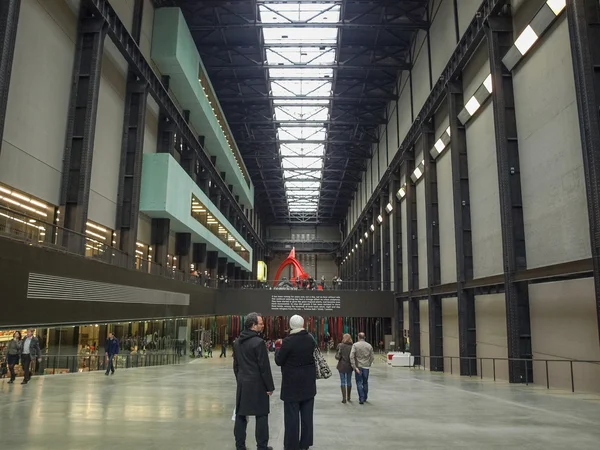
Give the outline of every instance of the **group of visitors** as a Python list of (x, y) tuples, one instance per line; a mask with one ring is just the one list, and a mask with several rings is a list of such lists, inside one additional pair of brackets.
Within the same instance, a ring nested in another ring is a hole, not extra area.
[[(284, 403), (284, 450), (307, 450), (313, 445), (313, 421), (314, 399), (316, 395), (316, 379), (315, 350), (318, 342), (306, 331), (303, 317), (294, 314), (289, 321), (290, 330), (288, 337), (275, 341), (275, 363), (281, 367), (282, 378), (280, 398)], [(248, 416), (255, 416), (256, 429), (255, 433), (258, 450), (273, 450), (268, 444), (269, 438), (268, 416), (270, 412), (270, 398), (275, 390), (267, 348), (261, 334), (264, 328), (263, 317), (258, 313), (250, 313), (245, 317), (244, 329), (234, 343), (233, 354), (233, 368), (237, 383), (234, 434), (237, 450), (245, 450)], [(341, 382), (343, 403), (350, 401), (351, 375), (354, 371), (360, 405), (364, 404), (368, 398), (368, 384), (369, 370), (374, 360), (373, 348), (366, 342), (364, 333), (358, 333), (358, 342), (353, 343), (350, 335), (346, 334), (338, 347), (336, 355)]]
[(22, 338), (21, 333), (17, 330), (13, 335), (13, 339), (9, 341), (6, 347), (6, 362), (10, 376), (9, 384), (13, 384), (16, 378), (16, 372), (15, 368), (20, 362), (23, 370), (23, 380), (21, 384), (26, 385), (31, 378), (32, 372), (31, 368), (32, 362), (35, 364), (41, 362), (41, 351), (38, 338), (33, 335), (33, 329), (28, 329), (24, 338)]

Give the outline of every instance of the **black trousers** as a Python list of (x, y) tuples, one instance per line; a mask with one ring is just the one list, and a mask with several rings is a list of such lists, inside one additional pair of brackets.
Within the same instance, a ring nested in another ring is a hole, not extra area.
[(307, 449), (313, 445), (313, 420), (314, 398), (301, 402), (284, 402), (284, 426), (285, 430), (284, 439), (284, 446), (285, 450), (292, 450)]
[(31, 358), (30, 354), (22, 354), (21, 357), (21, 364), (24, 371), (24, 381), (27, 382), (30, 380), (31, 376), (30, 368), (31, 362)]
[[(269, 434), (268, 415), (263, 416), (256, 416), (256, 421), (255, 436), (258, 450), (266, 450), (268, 446)], [(234, 433), (236, 444), (236, 450), (246, 450), (246, 433), (248, 420), (248, 416), (236, 415), (234, 429)]]

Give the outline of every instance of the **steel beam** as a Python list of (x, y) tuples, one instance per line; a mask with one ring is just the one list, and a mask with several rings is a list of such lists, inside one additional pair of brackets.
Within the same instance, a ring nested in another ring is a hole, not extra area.
[(382, 245), (381, 241), (383, 237), (383, 231), (384, 227), (383, 223), (378, 224), (377, 220), (377, 216), (380, 215), (384, 218), (384, 223), (387, 222), (387, 218), (385, 218), (385, 214), (382, 209), (383, 198), (380, 198), (380, 201), (375, 203), (373, 210), (373, 214), (375, 226), (375, 231), (373, 234), (374, 241), (373, 245), (374, 249), (374, 255), (372, 259), (372, 263), (373, 267), (372, 272), (372, 278), (374, 282), (374, 290), (382, 290), (382, 270), (381, 266), (382, 262)]
[(586, 187), (593, 274), (595, 286), (595, 293), (598, 334), (600, 339), (600, 50), (600, 6), (596, 0), (572, 0), (567, 3), (567, 13), (575, 79), (576, 92), (584, 166), (584, 175)]
[[(135, 255), (139, 214), (139, 208), (141, 185), (141, 176), (147, 100), (147, 83), (140, 81), (134, 72), (130, 71), (128, 75), (128, 81), (125, 102), (123, 133), (119, 182), (117, 200), (117, 210), (116, 227), (118, 231), (119, 249), (130, 255)], [(141, 25), (143, 13), (143, 0), (135, 0), (133, 23), (132, 28), (135, 41), (139, 43), (141, 32)], [(134, 265), (135, 259), (131, 258), (130, 265)]]
[(429, 330), (429, 340), (430, 370), (444, 372), (443, 347), (442, 310), (442, 300), (440, 296), (434, 294), (432, 289), (441, 283), (440, 250), (438, 199), (437, 170), (436, 162), (430, 154), (434, 144), (434, 126), (432, 122), (426, 122), (423, 126), (420, 141), (424, 162), (425, 203), (427, 244), (428, 304)]
[[(327, 69), (368, 71), (395, 70), (393, 71), (408, 70), (412, 69), (410, 63), (383, 64), (378, 64), (374, 63), (370, 64), (354, 64), (354, 65), (338, 63), (339, 64), (304, 64), (282, 65), (259, 64), (237, 65), (208, 65), (207, 68), (209, 71), (224, 70), (235, 70), (239, 71), (271, 69)], [(328, 81), (324, 77), (323, 81)]]
[[(393, 245), (394, 251), (393, 250), (395, 267), (394, 272), (395, 275), (394, 280), (394, 292), (404, 292), (404, 288), (406, 282), (403, 278), (403, 246), (406, 245), (403, 240), (402, 227), (402, 219), (403, 221), (401, 203), (399, 200), (398, 202), (394, 202), (395, 206), (394, 211), (394, 228), (393, 237), (394, 241)], [(393, 186), (392, 198), (397, 198), (396, 194), (399, 190), (401, 186), (399, 173), (394, 181)]]
[[(233, 96), (219, 96), (219, 103), (237, 102), (241, 101), (248, 102), (256, 102), (256, 100), (288, 101), (292, 100), (297, 101), (313, 102), (320, 101), (334, 101), (342, 103), (346, 102), (350, 103), (359, 102), (365, 103), (380, 102), (386, 102), (396, 100), (397, 96), (393, 94), (382, 96), (383, 95), (371, 96), (367, 94), (363, 96), (347, 96), (340, 94), (335, 94), (328, 96), (315, 96), (296, 94), (291, 94), (287, 96), (259, 95), (248, 95), (240, 94)], [(294, 106), (290, 104), (274, 104), (275, 107), (285, 107)], [(324, 108), (328, 108), (330, 104), (316, 104), (315, 107)], [(307, 106), (307, 104), (300, 103), (296, 106)], [(327, 79), (322, 80), (327, 82)]]
[(465, 282), (473, 279), (473, 263), (468, 162), (465, 127), (458, 119), (458, 115), (464, 107), (462, 80), (459, 78), (449, 83), (447, 96), (451, 136), (451, 154), (453, 193), (453, 204), (455, 236), (458, 312), (459, 356), (464, 359), (460, 360), (460, 375), (476, 375), (478, 370), (477, 366), (475, 306), (475, 299), (474, 290), (465, 288)]
[[(511, 17), (489, 18), (489, 25), (486, 30), (490, 61), (493, 90), (492, 94), (495, 126), (496, 154), (497, 158), (504, 268), (508, 358), (528, 359), (532, 357), (528, 283), (515, 281), (516, 271), (527, 269), (525, 238), (520, 175), (520, 168), (516, 118), (514, 104), (513, 78), (502, 62), (502, 58), (514, 43)], [(533, 382), (533, 368), (531, 362), (511, 360), (509, 364), (509, 382), (514, 383)]]
[[(197, 137), (174, 102), (136, 43), (116, 13), (108, 0), (83, 0), (83, 5), (92, 9), (97, 19), (103, 20), (107, 27), (108, 34), (119, 51), (130, 65), (130, 69), (134, 70), (140, 79), (147, 82), (149, 93), (172, 121), (177, 131), (178, 136), (197, 154), (201, 165), (207, 170), (212, 177), (213, 181), (229, 200), (234, 202), (237, 214), (243, 216), (240, 206), (235, 202), (233, 193), (228, 190), (225, 182), (221, 179), (217, 170), (210, 160), (209, 156), (199, 142)], [(250, 225), (249, 221), (244, 217), (244, 223), (251, 232), (258, 245), (263, 248), (264, 244), (256, 231)]]
[(8, 98), (11, 76), (18, 24), (21, 0), (3, 0), (0, 4), (0, 149), (2, 145)]
[(336, 125), (345, 125), (356, 126), (360, 125), (365, 126), (377, 126), (385, 124), (385, 119), (374, 121), (341, 121), (333, 119), (331, 120), (296, 120), (292, 119), (286, 120), (263, 120), (250, 119), (246, 120), (234, 120), (229, 123), (235, 125), (245, 124), (252, 125), (258, 124), (273, 125), (280, 125), (297, 127), (316, 126), (321, 126), (329, 124)]
[[(94, 142), (101, 75), (101, 64), (107, 27), (104, 21), (92, 15), (83, 5), (80, 12), (68, 119), (66, 144), (63, 160), (63, 171), (61, 193), (61, 205), (64, 227), (80, 234), (85, 234), (87, 221)], [(69, 248), (71, 252), (83, 254), (85, 250), (85, 241), (70, 234), (64, 234), (62, 245)]]
[(412, 292), (418, 290), (419, 286), (418, 243), (417, 209), (416, 192), (416, 187), (410, 177), (414, 170), (415, 166), (414, 155), (415, 151), (414, 146), (408, 155), (404, 165), (406, 184), (406, 195), (405, 197), (407, 213), (407, 235), (406, 240), (408, 260), (408, 280), (407, 288), (409, 292), (409, 318), (410, 328), (409, 332), (410, 340), (410, 353), (415, 356), (414, 364), (419, 366), (421, 353), (420, 340), (420, 307), (419, 298), (412, 298)]
[[(383, 215), (385, 219), (383, 226), (383, 249), (382, 253), (383, 263), (383, 271), (382, 276), (383, 286), (383, 290), (388, 291), (393, 290), (393, 287), (391, 283), (391, 255), (393, 251), (391, 235), (391, 224), (393, 220), (393, 214), (392, 214), (395, 209), (388, 215), (386, 211)], [(388, 192), (386, 197), (383, 198), (384, 210), (392, 195), (393, 183), (390, 183)]]
[(278, 29), (287, 28), (309, 29), (314, 28), (333, 28), (347, 30), (352, 29), (365, 30), (380, 30), (411, 31), (429, 28), (426, 20), (417, 20), (401, 23), (394, 22), (386, 23), (355, 23), (344, 20), (339, 22), (296, 22), (274, 23), (268, 23), (257, 21), (236, 23), (234, 24), (224, 24), (216, 23), (205, 25), (193, 25), (189, 27), (191, 33), (202, 31), (211, 31), (223, 29), (228, 30), (236, 30), (246, 28)]
[(339, 140), (332, 138), (328, 139), (322, 140), (311, 140), (307, 139), (303, 140), (269, 140), (259, 139), (253, 140), (249, 139), (235, 140), (239, 144), (300, 144), (311, 145), (332, 144), (336, 144), (350, 146), (363, 146), (375, 144), (378, 142), (374, 140)]

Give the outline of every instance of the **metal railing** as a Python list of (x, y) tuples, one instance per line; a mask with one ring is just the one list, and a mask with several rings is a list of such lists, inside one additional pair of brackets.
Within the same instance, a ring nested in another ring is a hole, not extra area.
[[(575, 392), (576, 388), (575, 383), (575, 369), (584, 365), (588, 367), (594, 366), (600, 375), (600, 361), (594, 360), (576, 360), (572, 359), (506, 358), (482, 357), (464, 357), (434, 356), (412, 355), (415, 359), (414, 367), (418, 367), (425, 370), (431, 370), (432, 361), (437, 360), (443, 360), (443, 366), (445, 370), (447, 366), (445, 362), (449, 361), (449, 367), (451, 376), (457, 368), (461, 374), (460, 361), (467, 361), (467, 370), (462, 375), (464, 376), (484, 378), (484, 363), (487, 363), (488, 369), (491, 362), (491, 368), (493, 381), (497, 381), (497, 363), (504, 363), (515, 362), (524, 364), (524, 385), (532, 384), (541, 385), (541, 383), (535, 382), (531, 375), (535, 364), (537, 366), (536, 375), (540, 372), (540, 366), (545, 369), (544, 374), (545, 385), (547, 389), (551, 389), (551, 366), (554, 370), (558, 364), (561, 371), (568, 370), (568, 376), (571, 392)], [(600, 389), (600, 378), (596, 377), (599, 391)], [(441, 371), (431, 371), (437, 373), (446, 373)], [(559, 378), (558, 374), (554, 373), (555, 378)]]
[[(98, 355), (43, 355), (40, 361), (32, 361), (33, 368), (32, 375), (47, 375), (71, 373), (76, 373), (107, 370), (107, 358), (102, 354)], [(174, 365), (182, 363), (185, 357), (176, 353), (147, 353), (145, 354), (125, 354), (114, 356), (113, 363), (115, 369), (125, 369), (143, 367)], [(22, 368), (18, 366), (17, 376), (22, 376)], [(6, 376), (10, 376), (9, 372)]]

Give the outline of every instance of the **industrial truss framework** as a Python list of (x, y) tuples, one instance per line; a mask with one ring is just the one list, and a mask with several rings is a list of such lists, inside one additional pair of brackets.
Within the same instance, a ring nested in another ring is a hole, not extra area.
[(410, 68), (410, 47), (416, 32), (427, 27), (425, 11), (427, 0), (366, 1), (362, 0), (229, 0), (154, 0), (155, 6), (179, 6), (182, 10), (234, 136), (254, 183), (258, 209), (267, 223), (337, 223), (342, 220), (379, 138), (379, 127), (386, 123), (388, 103), (397, 98), (397, 83), (399, 72)]

